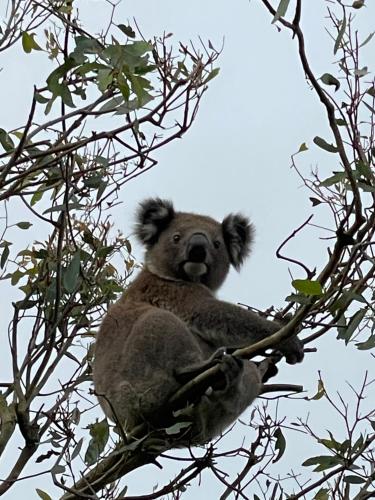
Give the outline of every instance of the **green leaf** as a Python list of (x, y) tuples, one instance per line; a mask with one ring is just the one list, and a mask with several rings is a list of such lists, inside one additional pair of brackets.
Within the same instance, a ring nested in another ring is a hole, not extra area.
[(74, 254), (70, 263), (63, 273), (63, 285), (66, 291), (70, 293), (74, 292), (80, 277), (79, 273), (80, 269), (80, 251), (78, 251)]
[(64, 473), (66, 469), (65, 466), (58, 464), (57, 464), (53, 466), (50, 471), (51, 473), (57, 475), (55, 474), (60, 474)]
[(363, 296), (353, 291), (349, 290), (344, 290), (340, 296), (338, 298), (330, 307), (330, 311), (333, 313), (340, 309), (344, 310), (348, 308), (349, 303), (353, 301), (357, 301), (361, 303), (366, 303), (366, 301)]
[(9, 245), (7, 241), (5, 246), (4, 244), (4, 249), (1, 256), (0, 264), (0, 268), (3, 269), (9, 256), (10, 251), (9, 249)]
[(177, 422), (177, 423), (165, 429), (166, 434), (170, 435), (179, 434), (181, 430), (185, 429), (191, 426), (192, 424), (192, 422)]
[(362, 182), (358, 182), (357, 185), (360, 189), (366, 192), (375, 192), (375, 187), (366, 183)]
[(322, 200), (318, 199), (314, 197), (309, 197), (309, 199), (311, 202), (313, 207), (318, 205), (322, 203)]
[(353, 8), (358, 9), (362, 8), (365, 4), (365, 0), (355, 0), (352, 5)]
[(280, 427), (276, 429), (274, 433), (274, 437), (276, 437), (275, 449), (278, 450), (278, 454), (274, 460), (273, 458), (273, 463), (276, 463), (283, 455), (285, 451), (286, 447), (286, 441), (284, 436), (280, 428)]
[(103, 49), (100, 43), (94, 38), (87, 37), (83, 35), (78, 35), (75, 39), (76, 46), (74, 50), (70, 55), (72, 59), (74, 59), (77, 65), (84, 64), (87, 60), (86, 54), (100, 54)]
[(100, 113), (115, 111), (116, 109), (119, 105), (124, 103), (124, 99), (123, 96), (118, 96), (108, 100), (99, 110)]
[(48, 115), (51, 110), (53, 104), (56, 99), (56, 98), (54, 95), (48, 102), (45, 108), (45, 112), (44, 110), (45, 115)]
[(375, 32), (372, 32), (359, 46), (359, 48), (360, 48), (366, 45), (373, 37), (375, 33)]
[(313, 140), (314, 143), (319, 147), (327, 151), (332, 153), (336, 153), (338, 152), (338, 148), (335, 146), (326, 142), (324, 139), (318, 136), (316, 136)]
[(348, 343), (355, 331), (357, 329), (367, 312), (367, 308), (362, 308), (357, 311), (352, 317), (349, 322), (348, 326), (343, 328), (340, 328), (339, 331), (337, 338), (345, 340), (345, 343), (348, 344)]
[(328, 448), (336, 451), (339, 452), (341, 451), (341, 443), (340, 443), (334, 438), (332, 433), (328, 431), (330, 436), (330, 439), (318, 439), (318, 442), (322, 444)]
[(308, 466), (317, 465), (317, 467), (313, 470), (316, 472), (320, 472), (328, 469), (333, 467), (337, 465), (342, 465), (343, 461), (344, 460), (340, 458), (335, 456), (315, 456), (317, 457), (312, 457), (306, 460), (302, 465), (307, 467)]
[(364, 480), (362, 477), (355, 475), (349, 475), (345, 477), (344, 478), (344, 482), (352, 484), (361, 484), (365, 482), (365, 478)]
[(74, 460), (79, 454), (81, 450), (83, 442), (83, 438), (81, 438), (78, 442), (73, 451), (71, 455), (71, 460)]
[(36, 191), (33, 195), (30, 202), (31, 206), (35, 205), (38, 201), (40, 201), (44, 193), (44, 191), (38, 190), (40, 191)]
[(77, 202), (71, 202), (73, 203), (68, 203), (68, 205), (63, 204), (61, 205), (56, 205), (47, 209), (42, 213), (45, 214), (56, 212), (67, 211), (68, 211), (76, 209), (80, 209), (84, 208), (84, 205), (82, 205)]
[(103, 418), (103, 420), (95, 423), (89, 426), (91, 438), (85, 456), (85, 463), (90, 466), (94, 464), (97, 460), (104, 449), (109, 437), (109, 428), (107, 420)]
[(100, 69), (98, 72), (97, 77), (98, 89), (103, 93), (113, 81), (113, 75), (112, 70), (111, 68), (108, 68), (104, 69)]
[(347, 124), (345, 120), (340, 118), (336, 118), (338, 119), (335, 119), (337, 125), (340, 126), (346, 126)]
[(368, 67), (366, 66), (362, 67), (364, 68), (354, 70), (354, 75), (359, 77), (360, 78), (368, 74), (369, 74)]
[(282, 17), (284, 17), (287, 11), (290, 1), (291, 0), (280, 0), (279, 4), (274, 17), (272, 21), (272, 24), (279, 20)]
[(97, 253), (97, 257), (100, 258), (104, 259), (111, 253), (112, 253), (115, 247), (114, 245), (112, 245), (105, 247), (105, 246), (98, 249)]
[(345, 13), (344, 11), (344, 15), (343, 19), (340, 24), (340, 28), (334, 45), (334, 54), (335, 56), (342, 43), (343, 37), (345, 33), (346, 27), (347, 22)]
[(313, 500), (329, 500), (329, 499), (328, 492), (329, 494), (329, 489), (323, 488), (321, 488), (316, 495), (315, 495)]
[(339, 90), (340, 84), (339, 80), (332, 75), (328, 73), (324, 73), (321, 78), (322, 82), (327, 85), (331, 86), (335, 86), (335, 91)]
[(298, 151), (296, 152), (298, 153), (303, 152), (309, 149), (308, 148), (308, 147), (304, 141), (300, 146)]
[(30, 309), (37, 305), (39, 301), (35, 300), (21, 300), (16, 302), (16, 305), (19, 310), (25, 310)]
[(302, 304), (309, 304), (310, 302), (310, 298), (303, 294), (297, 294), (293, 293), (291, 294), (284, 299), (289, 302), (294, 302)]
[(26, 32), (22, 32), (22, 43), (23, 49), (26, 53), (30, 53), (33, 50), (42, 50), (42, 48), (38, 45), (34, 39), (35, 34), (30, 34)]
[(22, 222), (20, 222), (16, 224), (18, 227), (24, 230), (25, 230), (31, 227), (32, 225), (32, 223), (24, 221)]
[(45, 97), (41, 94), (37, 92), (36, 91), (34, 95), (36, 102), (43, 104), (46, 104), (49, 100), (49, 99)]
[(41, 499), (44, 500), (52, 500), (52, 498), (45, 492), (44, 491), (37, 488), (36, 487), (36, 492)]
[(142, 77), (134, 75), (129, 75), (129, 77), (131, 84), (132, 91), (136, 94), (138, 101), (138, 107), (141, 107), (150, 100), (151, 96), (146, 89), (150, 89), (150, 84), (148, 80)]
[(136, 34), (129, 24), (128, 26), (127, 26), (123, 24), (118, 24), (117, 26), (124, 34), (130, 38), (135, 38), (136, 36)]
[(64, 84), (60, 85), (58, 96), (59, 94), (64, 104), (70, 107), (74, 108), (76, 107), (72, 99), (72, 95), (68, 86)]
[(321, 296), (323, 293), (322, 287), (320, 283), (318, 281), (314, 280), (297, 280), (292, 280), (292, 284), (296, 290), (306, 295), (313, 296)]
[(366, 341), (358, 343), (355, 344), (359, 351), (360, 350), (369, 350), (375, 348), (375, 334), (371, 335), (370, 336)]
[(362, 434), (361, 434), (352, 447), (352, 452), (355, 453), (359, 451), (363, 446), (364, 442), (364, 438)]
[(10, 151), (14, 149), (14, 143), (12, 139), (8, 133), (2, 128), (0, 128), (0, 143), (6, 152)]
[(11, 285), (14, 286), (15, 286), (24, 275), (24, 273), (17, 269), (12, 275), (11, 280)]
[(215, 78), (219, 73), (220, 72), (220, 68), (216, 68), (212, 70), (207, 77), (203, 82), (205, 84), (206, 84), (211, 80)]
[(324, 385), (321, 379), (320, 381), (319, 379), (318, 384), (318, 389), (316, 394), (311, 398), (309, 399), (314, 400), (320, 400), (325, 394), (325, 390)]
[(334, 172), (334, 175), (322, 181), (321, 181), (320, 185), (326, 187), (328, 187), (332, 185), (337, 184), (344, 181), (346, 178), (346, 173), (344, 172)]

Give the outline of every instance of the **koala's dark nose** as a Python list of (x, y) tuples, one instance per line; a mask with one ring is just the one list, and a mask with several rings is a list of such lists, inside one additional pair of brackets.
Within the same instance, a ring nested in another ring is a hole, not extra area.
[(208, 239), (204, 234), (200, 233), (195, 233), (197, 234), (192, 235), (189, 241), (187, 256), (189, 261), (198, 263), (203, 262), (206, 260), (207, 253), (207, 249), (209, 245)]

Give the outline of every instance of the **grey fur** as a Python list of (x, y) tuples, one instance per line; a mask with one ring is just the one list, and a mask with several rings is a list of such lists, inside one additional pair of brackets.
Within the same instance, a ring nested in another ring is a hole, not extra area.
[[(217, 350), (224, 347), (244, 347), (272, 334), (281, 326), (233, 304), (218, 300), (213, 293), (224, 281), (231, 263), (238, 268), (250, 250), (254, 228), (244, 216), (232, 214), (225, 218), (222, 224), (209, 217), (191, 213), (175, 212), (170, 201), (151, 199), (141, 203), (137, 218), (137, 235), (147, 246), (144, 269), (128, 288), (121, 299), (109, 309), (98, 333), (93, 373), (96, 392), (107, 416), (114, 418), (112, 409), (127, 431), (143, 421), (155, 427), (169, 425), (165, 410), (168, 400), (180, 386), (183, 379), (205, 369), (211, 363), (219, 363), (223, 375), (221, 383), (205, 390), (196, 399), (190, 416), (193, 426), (175, 446), (204, 443), (218, 435), (240, 415), (259, 394), (262, 382), (260, 373), (255, 363), (248, 361), (242, 362)], [(296, 337), (279, 346), (289, 363), (300, 362), (303, 357), (302, 345)]]

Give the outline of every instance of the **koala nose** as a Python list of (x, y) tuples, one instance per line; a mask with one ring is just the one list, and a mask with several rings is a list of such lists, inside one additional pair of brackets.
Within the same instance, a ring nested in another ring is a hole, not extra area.
[(208, 244), (209, 244), (207, 237), (201, 233), (196, 233), (192, 235), (189, 241), (187, 256), (188, 254), (188, 260), (192, 262), (200, 263), (206, 260)]

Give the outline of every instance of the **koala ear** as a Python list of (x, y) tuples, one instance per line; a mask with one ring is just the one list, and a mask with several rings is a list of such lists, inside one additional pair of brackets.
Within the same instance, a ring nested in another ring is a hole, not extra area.
[(151, 245), (156, 242), (161, 231), (165, 229), (173, 218), (175, 213), (174, 211), (173, 204), (168, 200), (163, 200), (159, 198), (150, 198), (141, 202), (137, 211), (136, 217), (135, 234), (142, 243), (146, 245)]
[(241, 266), (245, 258), (249, 255), (254, 237), (255, 230), (253, 225), (249, 221), (248, 219), (240, 214), (230, 214), (223, 220), (222, 225), (224, 240), (226, 244), (232, 265), (238, 270)]

